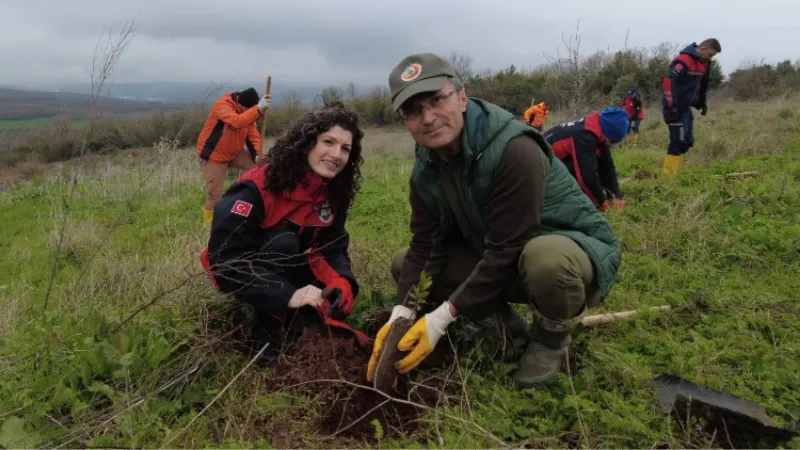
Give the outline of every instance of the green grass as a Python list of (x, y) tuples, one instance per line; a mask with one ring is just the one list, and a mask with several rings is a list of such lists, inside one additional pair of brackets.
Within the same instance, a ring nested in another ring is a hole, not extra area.
[(20, 120), (0, 120), (0, 130), (14, 130), (31, 129), (38, 128), (51, 124), (54, 118), (46, 117), (41, 118)]
[[(700, 447), (719, 442), (662, 415), (651, 379), (665, 372), (763, 404), (781, 425), (800, 418), (800, 278), (800, 141), (791, 118), (779, 120), (780, 105), (749, 105), (747, 120), (736, 103), (697, 121), (697, 141), (675, 181), (645, 175), (658, 174), (666, 140), (665, 127), (651, 119), (643, 124), (642, 144), (617, 147), (614, 157), (621, 177), (634, 177), (623, 186), (629, 209), (606, 214), (625, 248), (619, 281), (598, 313), (669, 304), (672, 310), (585, 329), (576, 334), (569, 373), (536, 390), (516, 391), (509, 378), (516, 364), (493, 359), (480, 345), (460, 355), (459, 368), (438, 411), (463, 420), (431, 415), (427, 435), (397, 438), (376, 427), (377, 444), (338, 441), (315, 431), (310, 421), (323, 406), (313, 397), (265, 392), (271, 371), (251, 367), (196, 421), (189, 423), (239, 372), (248, 360), (240, 354), (219, 349), (218, 336), (208, 329), (208, 311), (223, 301), (209, 286), (197, 259), (206, 237), (201, 226), (202, 183), (190, 150), (143, 157), (115, 156), (81, 176), (70, 207), (60, 264), (46, 310), (44, 304), (72, 164), (0, 194), (0, 254), (0, 400), (0, 446), (263, 447), (279, 445), (277, 430), (292, 421), (295, 441), (305, 446), (458, 447), (497, 447), (497, 443), (475, 425), (512, 446), (654, 447)], [(377, 152), (366, 155), (365, 180), (349, 221), (354, 269), (363, 287), (354, 318), (360, 324), (385, 305), (394, 288), (387, 268), (392, 254), (408, 242), (407, 180), (411, 168), (407, 135), (369, 130), (367, 136)], [(759, 170), (758, 178), (726, 179), (726, 173)], [(116, 325), (146, 305), (151, 305), (118, 329)], [(384, 142), (404, 142), (389, 153)], [(215, 439), (210, 423), (217, 423), (221, 440)], [(411, 377), (418, 381), (429, 375), (420, 370)], [(798, 438), (787, 447), (800, 447)]]

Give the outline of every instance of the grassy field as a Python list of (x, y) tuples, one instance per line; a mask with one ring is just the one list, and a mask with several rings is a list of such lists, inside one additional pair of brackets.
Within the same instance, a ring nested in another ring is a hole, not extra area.
[(0, 120), (0, 130), (25, 130), (39, 128), (48, 125), (53, 122), (53, 118), (47, 117), (42, 117), (42, 118), (19, 120)]
[[(542, 388), (518, 392), (509, 380), (516, 364), (493, 356), (496, 338), (488, 333), (478, 345), (460, 346), (452, 366), (413, 372), (409, 385), (423, 388), (430, 379), (439, 380), (436, 404), (425, 411), (413, 432), (399, 433), (390, 422), (370, 419), (367, 434), (348, 435), (345, 422), (329, 429), (318, 425), (334, 404), (354, 397), (354, 387), (334, 399), (321, 383), (309, 389), (275, 389), (275, 369), (247, 365), (251, 358), (230, 348), (230, 338), (213, 323), (225, 313), (227, 301), (212, 290), (197, 259), (207, 237), (200, 223), (204, 188), (190, 149), (155, 148), (90, 159), (91, 164), (64, 163), (0, 193), (0, 252), (7, 256), (0, 261), (0, 447), (376, 447), (481, 448), (485, 447), (686, 448), (750, 445), (731, 442), (724, 433), (712, 434), (662, 414), (652, 379), (665, 372), (763, 404), (771, 417), (784, 426), (800, 418), (800, 257), (800, 103), (713, 104), (708, 116), (696, 118), (696, 143), (674, 182), (658, 176), (667, 138), (666, 128), (654, 110), (642, 125), (642, 142), (618, 147), (614, 155), (629, 208), (607, 214), (625, 250), (619, 281), (599, 313), (671, 304), (672, 310), (580, 330), (571, 349), (569, 370)], [(353, 321), (365, 328), (377, 312), (387, 307), (394, 288), (387, 268), (392, 254), (408, 242), (407, 182), (411, 167), (412, 141), (403, 131), (367, 130), (365, 181), (350, 217), (354, 269), (363, 287)], [(62, 222), (66, 224), (57, 271), (52, 270)], [(756, 177), (728, 178), (730, 172), (759, 171)], [(70, 202), (65, 202), (73, 172), (78, 180)], [(797, 437), (785, 447), (800, 448)]]

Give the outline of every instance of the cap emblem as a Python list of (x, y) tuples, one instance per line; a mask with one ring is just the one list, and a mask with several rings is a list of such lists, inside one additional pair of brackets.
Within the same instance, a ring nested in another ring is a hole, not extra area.
[(417, 78), (420, 74), (422, 69), (421, 65), (417, 63), (412, 63), (407, 67), (400, 76), (401, 80), (408, 82), (412, 81)]

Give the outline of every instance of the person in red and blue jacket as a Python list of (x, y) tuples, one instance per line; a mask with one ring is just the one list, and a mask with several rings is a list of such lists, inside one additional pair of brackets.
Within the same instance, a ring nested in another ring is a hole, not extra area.
[(619, 106), (623, 108), (628, 114), (630, 124), (629, 133), (632, 132), (637, 134), (639, 133), (640, 123), (644, 118), (644, 108), (641, 96), (637, 88), (631, 87), (623, 98), (621, 103)]
[[(611, 204), (620, 209), (626, 208), (619, 185), (616, 170), (611, 153), (611, 147), (624, 139), (629, 129), (628, 113), (620, 107), (609, 107), (600, 112), (592, 112), (581, 119), (561, 124), (547, 130), (544, 136), (552, 148), (557, 158), (562, 161), (576, 180), (581, 188), (595, 206), (606, 212)], [(606, 192), (610, 193), (611, 199)]]
[(246, 172), (229, 188), (215, 205), (208, 246), (201, 254), (201, 260), (215, 288), (255, 307), (260, 317), (285, 318), (291, 311), (307, 306), (313, 307), (326, 324), (349, 329), (361, 340), (369, 340), (364, 334), (351, 329), (342, 320), (352, 312), (359, 286), (352, 271), (348, 252), (349, 235), (346, 229), (347, 214), (361, 179), (363, 133), (356, 114), (338, 103), (307, 113), (278, 139), (260, 164)]
[(662, 172), (669, 177), (675, 177), (686, 152), (694, 145), (692, 107), (700, 110), (702, 116), (707, 114), (707, 92), (710, 74), (709, 65), (713, 57), (722, 50), (718, 39), (709, 38), (699, 44), (693, 43), (684, 48), (671, 62), (667, 74), (663, 79), (662, 107), (663, 117), (669, 128), (670, 138), (667, 154), (663, 163)]

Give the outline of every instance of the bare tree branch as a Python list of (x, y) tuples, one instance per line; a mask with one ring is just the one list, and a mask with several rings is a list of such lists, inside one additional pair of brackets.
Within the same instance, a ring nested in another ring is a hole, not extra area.
[[(99, 105), (100, 93), (104, 84), (110, 77), (116, 64), (132, 38), (135, 28), (135, 22), (131, 21), (124, 24), (119, 33), (116, 40), (112, 40), (112, 35), (110, 30), (106, 39), (106, 43), (100, 46), (102, 37), (98, 40), (93, 57), (91, 78), (92, 88), (92, 98), (88, 121), (83, 137), (78, 157), (82, 158), (90, 135), (93, 131), (96, 125), (97, 110)], [(64, 200), (64, 208), (61, 219), (59, 234), (48, 286), (43, 303), (43, 311), (47, 309), (48, 303), (56, 277), (67, 222), (70, 212), (71, 201), (79, 178), (80, 164), (72, 171), (72, 177), (66, 198)]]

